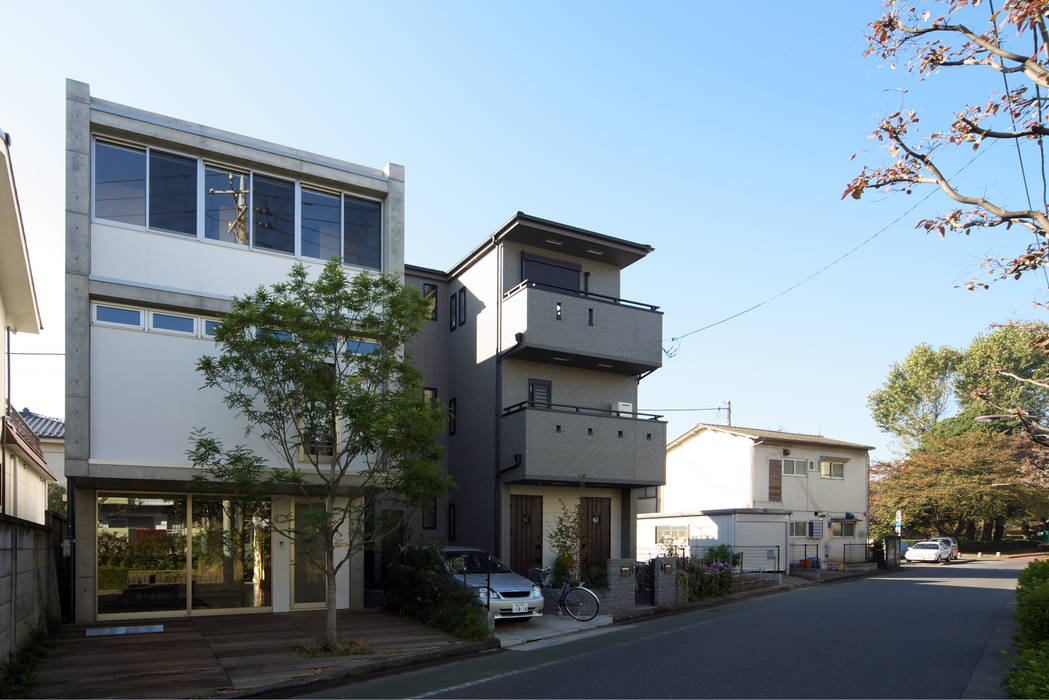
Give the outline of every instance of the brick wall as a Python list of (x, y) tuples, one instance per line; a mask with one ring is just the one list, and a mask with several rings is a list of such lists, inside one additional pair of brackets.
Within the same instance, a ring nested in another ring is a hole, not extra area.
[(654, 606), (659, 607), (672, 607), (679, 604), (677, 586), (677, 560), (673, 558), (657, 558), (653, 560), (654, 572)]

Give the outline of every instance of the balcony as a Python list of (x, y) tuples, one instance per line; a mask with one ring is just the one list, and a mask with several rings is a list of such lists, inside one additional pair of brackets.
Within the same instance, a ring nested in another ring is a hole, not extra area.
[(648, 486), (664, 484), (665, 477), (666, 423), (654, 414), (620, 413), (612, 410), (552, 404), (547, 407), (532, 406), (526, 402), (505, 408), (501, 417), (500, 462), (503, 482), (556, 483), (578, 484), (582, 480), (591, 485)]
[(9, 407), (2, 421), (2, 445), (8, 447), (14, 447), (21, 451), (23, 457), (34, 463), (53, 480), (54, 478), (47, 466), (38, 437), (26, 423), (18, 412)]
[(506, 352), (508, 357), (634, 375), (644, 374), (660, 367), (662, 360), (662, 313), (654, 306), (601, 295), (542, 286), (527, 280), (505, 294), (502, 303), (502, 329), (500, 350)]

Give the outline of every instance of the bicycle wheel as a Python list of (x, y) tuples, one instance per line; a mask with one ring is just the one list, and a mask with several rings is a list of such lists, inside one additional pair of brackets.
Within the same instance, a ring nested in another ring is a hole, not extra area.
[(562, 600), (562, 604), (570, 616), (579, 621), (590, 621), (598, 614), (599, 606), (599, 601), (596, 595), (588, 589), (581, 587), (573, 587), (566, 592)]

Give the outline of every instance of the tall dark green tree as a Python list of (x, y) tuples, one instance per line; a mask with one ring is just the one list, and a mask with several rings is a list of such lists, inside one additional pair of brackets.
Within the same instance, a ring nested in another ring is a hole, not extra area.
[(423, 403), (422, 378), (404, 353), (405, 342), (417, 332), (427, 315), (427, 306), (418, 293), (388, 276), (359, 274), (349, 278), (337, 259), (331, 260), (314, 280), (300, 263), (293, 266), (286, 281), (236, 299), (214, 337), (220, 354), (201, 358), (196, 368), (204, 376), (204, 386), (222, 392), (226, 406), (246, 422), (246, 432), (260, 438), (277, 458), (276, 462), (241, 445), (227, 449), (202, 427), (195, 431), (189, 457), (208, 474), (197, 479), (198, 485), (219, 484), (241, 498), (258, 502), (277, 493), (293, 493), (315, 506), (272, 520), (273, 528), (296, 543), (296, 565), (309, 564), (324, 573), (327, 593), (326, 646), (337, 650), (336, 574), (370, 540), (384, 536), (376, 529), (401, 526), (368, 517), (366, 493), (415, 508), (446, 492), (451, 483), (438, 467), (440, 453), (434, 438), (444, 421), (444, 411)]

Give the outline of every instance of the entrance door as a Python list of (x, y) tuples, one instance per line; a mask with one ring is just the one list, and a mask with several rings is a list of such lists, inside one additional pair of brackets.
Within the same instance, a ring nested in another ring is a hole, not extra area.
[(590, 568), (597, 568), (604, 571), (611, 556), (611, 498), (585, 497), (581, 499), (583, 504), (584, 530), (587, 536), (587, 545), (583, 551), (581, 573), (585, 575)]
[(516, 572), (524, 576), (528, 575), (530, 569), (534, 567), (542, 567), (542, 496), (534, 496), (512, 495), (510, 507), (510, 566)]
[(296, 528), (303, 528), (304, 535), (293, 543), (293, 597), (294, 607), (307, 607), (326, 602), (326, 583), (324, 571), (312, 562), (324, 564), (325, 548), (322, 537), (307, 537), (305, 533), (316, 529), (308, 524), (320, 518), (325, 506), (321, 504), (296, 501), (294, 505), (294, 520)]

